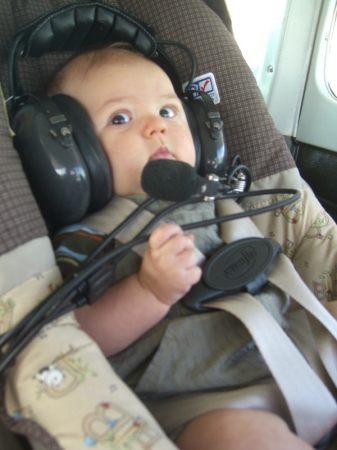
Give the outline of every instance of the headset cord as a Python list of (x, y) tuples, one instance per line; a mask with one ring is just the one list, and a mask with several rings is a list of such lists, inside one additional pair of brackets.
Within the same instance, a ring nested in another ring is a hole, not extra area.
[[(134, 220), (137, 215), (157, 200), (157, 199), (153, 198), (149, 198), (140, 205), (119, 225), (111, 232), (107, 236), (102, 243), (96, 248), (92, 254), (88, 256), (82, 264), (84, 265), (85, 266), (97, 257), (104, 249), (116, 236), (120, 232), (132, 221)], [(82, 265), (78, 268), (81, 269)]]
[[(94, 251), (91, 255), (88, 256), (78, 267), (74, 274), (71, 275), (68, 279), (64, 280), (64, 284), (68, 283), (72, 278), (77, 277), (77, 273), (82, 271), (88, 264), (95, 260), (95, 259), (114, 238), (121, 231), (142, 211), (155, 201), (157, 199), (150, 198), (145, 201), (136, 209), (119, 225), (114, 229)], [(37, 311), (40, 310), (41, 303), (39, 304), (25, 316), (25, 318), (10, 330), (0, 336), (0, 348), (8, 342), (13, 336), (19, 332), (20, 328), (24, 327), (26, 323), (30, 323), (36, 316)], [(67, 294), (66, 299), (70, 300)], [(66, 301), (61, 303), (66, 304)]]
[[(95, 260), (93, 257), (99, 255), (104, 248), (113, 238), (135, 215), (148, 206), (157, 199), (150, 199), (146, 201), (130, 215), (129, 215), (125, 221), (114, 230), (109, 235), (99, 247), (78, 268), (74, 274), (59, 288), (57, 292), (52, 294), (41, 304), (37, 305), (30, 313), (29, 321), (26, 320), (24, 326), (19, 327), (20, 323), (11, 330), (11, 336), (1, 336), (0, 341), (0, 348), (15, 334), (17, 335), (13, 338), (0, 361), (0, 373), (10, 362), (28, 343), (39, 331), (44, 325), (81, 306), (88, 304), (88, 299), (85, 293), (89, 277), (107, 263), (117, 264), (131, 249), (135, 245), (145, 242), (150, 237), (144, 233), (166, 214), (171, 211), (186, 204), (203, 201), (199, 198), (184, 201), (177, 204), (173, 204), (166, 208), (157, 216), (131, 241)], [(68, 302), (79, 296), (74, 302), (67, 306)], [(61, 292), (64, 285), (64, 293)], [(49, 301), (54, 297), (53, 302)], [(62, 295), (66, 295), (63, 300)], [(89, 266), (89, 258), (91, 263)]]
[(183, 44), (179, 42), (175, 41), (167, 40), (156, 40), (157, 44), (162, 45), (169, 45), (178, 47), (184, 50), (188, 55), (190, 59), (191, 63), (191, 73), (190, 78), (185, 88), (185, 92), (190, 90), (190, 88), (193, 83), (195, 77), (196, 71), (196, 59), (193, 51)]
[[(49, 322), (56, 319), (65, 313), (80, 306), (76, 301), (71, 307), (63, 308), (73, 298), (79, 295), (82, 296), (80, 303), (82, 305), (87, 303), (87, 299), (84, 293), (87, 287), (88, 279), (103, 266), (108, 263), (115, 262), (121, 255), (126, 253), (134, 246), (145, 242), (150, 236), (144, 234), (162, 217), (170, 211), (185, 205), (185, 204), (203, 201), (200, 197), (171, 205), (159, 214), (143, 228), (136, 238), (118, 248), (108, 252), (96, 260), (92, 260), (90, 264), (82, 266), (80, 272), (79, 270), (56, 291), (49, 296), (32, 311), (29, 315), (31, 320), (27, 321), (26, 318), (6, 334), (1, 336), (0, 347), (7, 343), (9, 339), (13, 338), (0, 360), (0, 373), (4, 370), (13, 358), (22, 350), (41, 328)], [(274, 194), (287, 194), (292, 196), (271, 205), (253, 210), (245, 211), (227, 216), (216, 217), (211, 219), (183, 225), (181, 227), (184, 231), (229, 221), (261, 214), (275, 209), (280, 208), (292, 203), (300, 198), (300, 192), (293, 189), (271, 189), (260, 191), (250, 192), (241, 194), (249, 197), (252, 196)], [(227, 194), (225, 198), (236, 198), (240, 194)]]

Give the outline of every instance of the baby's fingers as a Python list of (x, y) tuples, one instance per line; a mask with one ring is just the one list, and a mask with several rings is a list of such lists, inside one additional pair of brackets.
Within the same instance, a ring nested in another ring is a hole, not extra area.
[(198, 283), (201, 278), (202, 274), (202, 269), (198, 266), (192, 266), (187, 272), (187, 277), (186, 277), (190, 286), (188, 288), (185, 293), (187, 293), (192, 285)]
[(166, 224), (159, 227), (154, 230), (151, 235), (149, 239), (149, 245), (151, 249), (157, 249), (161, 247), (174, 236), (180, 235), (184, 234), (180, 226), (176, 224), (170, 223), (172, 224)]

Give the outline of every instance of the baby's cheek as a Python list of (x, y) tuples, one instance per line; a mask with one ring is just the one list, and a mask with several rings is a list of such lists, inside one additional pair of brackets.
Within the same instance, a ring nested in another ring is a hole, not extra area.
[(186, 136), (186, 133), (184, 138), (182, 146), (183, 152), (183, 162), (185, 162), (193, 167), (195, 166), (196, 162), (196, 152), (192, 136)]

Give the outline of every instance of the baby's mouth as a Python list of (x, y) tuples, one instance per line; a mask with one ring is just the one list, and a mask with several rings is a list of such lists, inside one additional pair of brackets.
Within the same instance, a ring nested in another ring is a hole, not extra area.
[(149, 160), (164, 159), (175, 159), (171, 152), (166, 148), (168, 147), (160, 147), (150, 158)]

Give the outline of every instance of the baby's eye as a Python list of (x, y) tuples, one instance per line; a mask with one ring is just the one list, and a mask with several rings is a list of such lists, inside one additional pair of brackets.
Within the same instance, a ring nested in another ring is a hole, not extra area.
[(121, 112), (112, 117), (111, 122), (111, 124), (116, 125), (121, 125), (126, 123), (130, 121), (131, 119), (130, 115), (127, 113), (123, 113)]
[(176, 114), (175, 109), (172, 107), (165, 107), (160, 110), (160, 116), (166, 118), (171, 118), (175, 116)]

